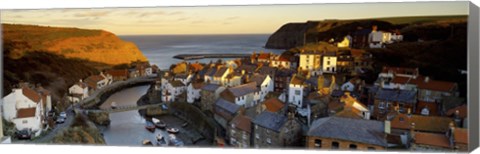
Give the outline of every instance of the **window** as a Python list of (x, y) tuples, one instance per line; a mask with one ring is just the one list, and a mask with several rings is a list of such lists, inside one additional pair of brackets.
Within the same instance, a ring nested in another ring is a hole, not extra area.
[(256, 140), (257, 139), (259, 139), (259, 134), (257, 132), (255, 135)]
[(326, 71), (330, 71), (330, 68), (328, 67), (326, 67)]
[(339, 149), (339, 143), (335, 141), (333, 143), (332, 141), (331, 148), (334, 149)]
[(373, 147), (369, 147), (366, 149), (371, 150), (375, 150), (375, 148)]
[(27, 120), (23, 120), (22, 122), (23, 124), (27, 124), (29, 122)]
[(244, 131), (242, 138), (245, 140), (247, 140), (247, 135)]
[(258, 129), (258, 127), (259, 126), (255, 125), (255, 129)]
[(301, 91), (299, 90), (295, 90), (295, 95), (300, 95)]
[(385, 109), (385, 102), (380, 102), (378, 106), (379, 109)]
[(349, 147), (351, 150), (357, 149), (357, 145), (353, 144), (350, 144)]
[(266, 134), (269, 134), (271, 132), (268, 130), (266, 130)]
[(322, 147), (322, 140), (318, 139), (315, 139), (314, 142), (314, 146), (320, 148)]
[(232, 129), (231, 132), (232, 137), (235, 133), (235, 130)]
[(330, 61), (327, 61), (327, 65), (330, 65)]
[(267, 143), (271, 144), (271, 140), (272, 139), (268, 138), (266, 140)]

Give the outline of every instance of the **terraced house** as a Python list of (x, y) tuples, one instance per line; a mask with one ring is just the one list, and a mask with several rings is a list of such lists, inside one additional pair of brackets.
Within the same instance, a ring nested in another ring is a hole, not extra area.
[(288, 116), (267, 111), (264, 111), (255, 117), (252, 122), (253, 124), (253, 133), (254, 135), (253, 144), (255, 148), (285, 147), (290, 147), (297, 146), (301, 144), (300, 142), (302, 134), (301, 135), (302, 128), (300, 122), (294, 118), (294, 115), (290, 113)]
[(251, 119), (247, 116), (240, 114), (239, 114), (232, 119), (227, 128), (227, 133), (229, 137), (230, 143), (232, 146), (246, 148), (251, 146)]
[(337, 117), (327, 117), (325, 118), (321, 118), (314, 121), (307, 132), (306, 143), (307, 148), (314, 149), (318, 148), (321, 149), (330, 149), (353, 150), (384, 150), (387, 146), (387, 142), (384, 137), (384, 123), (380, 121), (347, 118)]

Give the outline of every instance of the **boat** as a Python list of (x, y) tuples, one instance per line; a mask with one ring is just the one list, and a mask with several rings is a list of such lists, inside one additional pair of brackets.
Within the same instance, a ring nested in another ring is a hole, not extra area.
[(117, 106), (116, 102), (112, 102), (111, 104), (111, 108), (114, 109), (118, 108), (117, 107)]
[(167, 132), (175, 134), (179, 132), (179, 129), (175, 128), (167, 128)]
[(155, 125), (149, 122), (147, 122), (147, 125), (145, 127), (147, 130), (153, 133), (154, 132), (156, 127), (155, 126)]
[(165, 137), (162, 136), (164, 135), (159, 134), (158, 133), (156, 137), (157, 141), (157, 145), (162, 146), (166, 146), (167, 144)]
[(157, 128), (164, 129), (166, 127), (166, 123), (161, 120), (154, 118), (152, 118), (152, 121)]
[(142, 141), (142, 144), (145, 145), (153, 145), (151, 141), (147, 139), (146, 139)]

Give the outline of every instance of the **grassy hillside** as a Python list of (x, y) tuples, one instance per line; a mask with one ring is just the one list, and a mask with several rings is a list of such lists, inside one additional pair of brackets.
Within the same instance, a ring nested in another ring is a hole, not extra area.
[(3, 91), (3, 97), (11, 92), (12, 87), (21, 81), (28, 82), (34, 84), (40, 84), (47, 89), (52, 90), (53, 103), (55, 104), (58, 99), (59, 101), (67, 91), (68, 87), (72, 85), (79, 80), (93, 74), (97, 74), (99, 72), (96, 67), (104, 66), (107, 64), (96, 63), (79, 59), (68, 59), (63, 56), (53, 54), (46, 52), (27, 52), (25, 55), (18, 59), (13, 59), (5, 55), (3, 61), (4, 70)]
[(127, 63), (138, 60), (143, 61), (147, 60), (143, 54), (139, 50), (135, 44), (128, 42), (122, 40), (113, 34), (109, 32), (101, 30), (92, 30), (73, 28), (65, 28), (44, 26), (9, 24), (2, 24), (5, 49), (9, 51), (8, 57), (15, 59), (20, 58), (28, 52), (41, 51), (49, 52), (58, 55), (62, 55), (68, 58), (76, 58), (85, 59), (90, 61), (104, 63), (112, 65)]

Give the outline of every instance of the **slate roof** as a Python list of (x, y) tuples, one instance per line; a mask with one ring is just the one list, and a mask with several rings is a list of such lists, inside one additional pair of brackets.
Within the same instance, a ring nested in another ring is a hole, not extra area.
[(331, 96), (336, 97), (340, 97), (344, 95), (344, 92), (340, 90), (333, 90), (331, 94)]
[(240, 106), (234, 103), (233, 103), (221, 98), (220, 98), (215, 102), (215, 106), (220, 108), (226, 111), (231, 114), (233, 114), (237, 112), (240, 108)]
[(375, 98), (377, 99), (384, 100), (401, 102), (410, 103), (416, 103), (416, 93), (415, 91), (407, 90), (386, 89), (381, 89), (376, 93)]
[(221, 85), (215, 84), (206, 84), (208, 85), (204, 85), (202, 88), (202, 90), (210, 91), (213, 92), (217, 90), (220, 86)]
[(313, 136), (325, 138), (339, 139), (344, 140), (362, 143), (377, 145), (385, 147), (387, 146), (387, 142), (384, 138), (384, 126), (383, 122), (371, 120), (356, 119), (337, 117), (327, 117), (325, 118), (317, 119), (312, 123), (310, 128), (307, 133), (307, 136)]
[(265, 128), (268, 129), (272, 130), (276, 132), (280, 132), (280, 130), (287, 121), (287, 117), (282, 115), (267, 111), (265, 111), (256, 116), (252, 122), (255, 124)]
[(211, 68), (209, 69), (205, 72), (206, 77), (207, 76), (214, 76), (217, 70), (216, 68)]
[(236, 97), (245, 95), (251, 93), (255, 92), (257, 89), (257, 83), (255, 82), (251, 82), (246, 84), (245, 84), (229, 88), (228, 90)]
[(250, 79), (250, 81), (256, 82), (256, 85), (259, 86), (264, 82), (267, 76), (267, 75), (258, 74), (254, 74)]
[(219, 69), (218, 69), (214, 75), (216, 77), (221, 77), (227, 72), (228, 68), (224, 67), (223, 67)]

